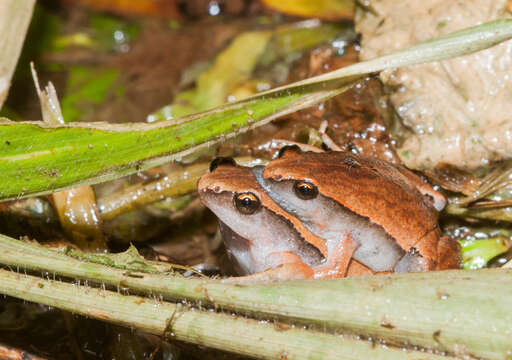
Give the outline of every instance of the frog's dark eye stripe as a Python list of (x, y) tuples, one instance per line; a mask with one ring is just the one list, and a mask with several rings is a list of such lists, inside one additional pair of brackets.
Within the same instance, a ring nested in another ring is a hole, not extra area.
[(257, 211), (260, 207), (261, 203), (258, 197), (254, 193), (250, 192), (243, 193), (239, 193), (235, 194), (234, 199), (234, 204), (240, 213), (248, 215), (253, 213)]
[(210, 164), (210, 169), (209, 167), (210, 172), (214, 171), (217, 167), (221, 165), (226, 164), (230, 165), (235, 166), (237, 165), (233, 158), (227, 157), (216, 157)]
[(300, 147), (297, 145), (286, 145), (279, 150), (278, 154), (278, 158), (282, 158), (286, 152), (293, 151), (293, 152), (300, 153), (301, 151)]
[(318, 188), (313, 184), (307, 181), (296, 181), (294, 184), (294, 190), (296, 195), (300, 198), (304, 200), (309, 200), (315, 198), (318, 194)]

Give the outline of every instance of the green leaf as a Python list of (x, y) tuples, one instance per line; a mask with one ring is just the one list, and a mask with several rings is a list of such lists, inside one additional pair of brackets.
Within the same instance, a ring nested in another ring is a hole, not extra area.
[(365, 76), (385, 69), (440, 60), (462, 55), (489, 47), (512, 37), (512, 20), (502, 20), (474, 27), (387, 55), (279, 88), (193, 116), (152, 124), (129, 124), (81, 123), (50, 126), (41, 122), (13, 122), (0, 119), (0, 172), (4, 178), (0, 193), (0, 200), (38, 195), (79, 185), (96, 183), (120, 177), (176, 159), (209, 145), (268, 122), (278, 117), (316, 104), (340, 93)]
[(460, 241), (463, 260), (463, 269), (479, 269), (485, 267), (490, 260), (499, 255), (506, 252), (510, 247), (510, 241), (503, 237), (475, 240), (464, 240)]

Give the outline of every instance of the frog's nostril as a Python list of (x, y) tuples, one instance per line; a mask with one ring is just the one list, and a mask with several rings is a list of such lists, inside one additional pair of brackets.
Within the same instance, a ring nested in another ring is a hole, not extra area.
[(229, 157), (216, 157), (210, 164), (210, 169), (209, 167), (210, 172), (213, 172), (218, 166), (223, 165), (228, 165), (237, 166), (237, 165), (234, 159)]

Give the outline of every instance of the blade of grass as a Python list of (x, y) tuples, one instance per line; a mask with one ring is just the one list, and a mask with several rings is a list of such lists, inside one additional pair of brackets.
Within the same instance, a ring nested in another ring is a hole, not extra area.
[(185, 278), (167, 274), (151, 274), (115, 269), (107, 266), (81, 261), (53, 251), (36, 244), (22, 242), (0, 235), (0, 263), (15, 268), (23, 268), (110, 285), (124, 287), (140, 293), (158, 294), (170, 299), (186, 299), (203, 306), (210, 306), (263, 319), (275, 318), (295, 324), (305, 324), (334, 332), (342, 332), (385, 340), (389, 343), (407, 344), (442, 351), (462, 357), (469, 356), (491, 359), (503, 359), (506, 354), (512, 351), (512, 315), (510, 311), (510, 300), (512, 296), (512, 269), (490, 269), (475, 271), (453, 271), (407, 274), (398, 274), (336, 280), (295, 281), (265, 284), (237, 284), (221, 281)]
[(458, 56), (486, 48), (512, 37), (512, 20), (502, 20), (478, 26), (449, 35), (387, 55), (269, 91), (247, 99), (188, 117), (152, 124), (136, 124), (120, 125), (89, 123), (60, 125), (52, 127), (39, 122), (18, 122), (0, 121), (0, 171), (4, 179), (0, 192), (0, 200), (10, 199), (45, 194), (57, 190), (114, 179), (176, 159), (209, 145), (266, 123), (280, 116), (314, 105), (342, 92), (367, 75), (388, 68), (411, 65)]

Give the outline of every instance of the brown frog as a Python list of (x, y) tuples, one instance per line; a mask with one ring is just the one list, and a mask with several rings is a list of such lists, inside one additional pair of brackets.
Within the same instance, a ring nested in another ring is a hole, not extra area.
[[(340, 152), (319, 153), (303, 152), (293, 147), (285, 149), (279, 159), (271, 161), (266, 167), (245, 168), (237, 166), (230, 160), (222, 159), (213, 164), (211, 172), (201, 178), (198, 187), (201, 199), (220, 219), (222, 233), (228, 250), (236, 261), (241, 274), (254, 274), (251, 278), (279, 279), (337, 277), (384, 272), (422, 271), (458, 267), (458, 255), (456, 243), (440, 237), (435, 206), (443, 206), (443, 198), (414, 175), (406, 170), (376, 159)], [(420, 184), (423, 189), (427, 197), (417, 189)]]

